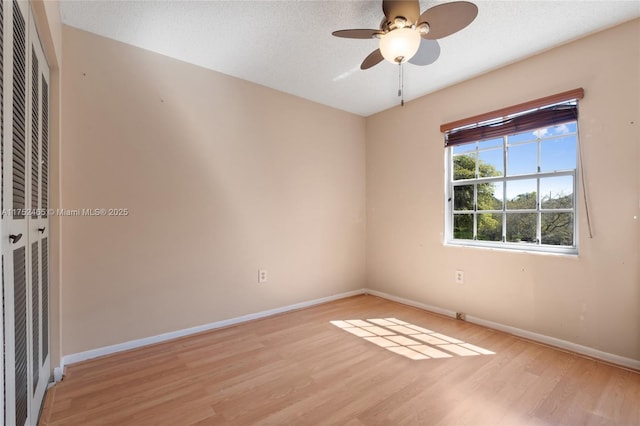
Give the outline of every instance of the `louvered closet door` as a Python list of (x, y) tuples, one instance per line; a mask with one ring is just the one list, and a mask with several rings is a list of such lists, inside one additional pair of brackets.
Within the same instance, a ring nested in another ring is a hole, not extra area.
[(4, 29), (3, 69), (4, 75), (3, 94), (3, 197), (2, 238), (4, 302), (3, 316), (5, 333), (5, 425), (25, 425), (30, 419), (30, 368), (29, 361), (30, 331), (28, 326), (30, 308), (28, 304), (30, 290), (27, 285), (27, 220), (24, 214), (26, 210), (27, 181), (26, 177), (27, 165), (27, 72), (26, 68), (27, 32), (26, 10), (21, 3), (3, 1)]
[(29, 89), (28, 104), (30, 136), (27, 143), (29, 147), (27, 160), (29, 164), (27, 178), (29, 216), (27, 220), (29, 236), (28, 257), (30, 261), (27, 267), (31, 269), (29, 275), (30, 299), (30, 321), (29, 325), (31, 332), (30, 362), (31, 368), (31, 419), (37, 421), (38, 416), (50, 374), (48, 307), (48, 256), (49, 224), (47, 208), (48, 184), (48, 104), (49, 70), (37, 33), (33, 19), (30, 22), (28, 52), (29, 62), (27, 78), (30, 82)]
[(32, 386), (30, 395), (32, 399), (31, 410), (32, 417), (36, 422), (50, 374), (48, 307), (48, 257), (49, 223), (47, 211), (48, 182), (48, 105), (49, 71), (42, 47), (38, 39), (34, 21), (30, 20), (30, 41), (28, 50), (29, 62), (27, 79), (30, 79), (28, 109), (30, 117), (29, 153), (28, 160), (30, 166), (27, 178), (29, 217), (27, 221), (29, 236), (28, 259), (30, 290), (30, 320), (31, 337), (30, 358)]
[(3, 48), (2, 53), (2, 105), (0, 122), (2, 126), (2, 236), (0, 240), (2, 263), (4, 345), (4, 391), (3, 418), (6, 425), (36, 425), (50, 373), (49, 338), (48, 243), (48, 219), (46, 214), (48, 190), (48, 95), (49, 77), (48, 68), (31, 18), (28, 2), (2, 1)]

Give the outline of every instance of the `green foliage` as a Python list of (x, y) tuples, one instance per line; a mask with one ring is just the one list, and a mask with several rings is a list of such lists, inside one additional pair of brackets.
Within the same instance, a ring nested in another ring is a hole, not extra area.
[(453, 230), (455, 239), (473, 239), (473, 214), (455, 214), (454, 217), (454, 228)]
[(509, 213), (507, 216), (507, 230), (506, 241), (511, 242), (520, 242), (535, 243), (537, 239), (536, 235), (537, 221), (537, 213)]
[[(502, 221), (496, 215), (488, 214), (479, 214), (478, 219), (478, 239), (494, 241), (501, 241), (502, 227)], [(491, 183), (477, 184), (477, 210), (502, 210), (502, 201), (495, 197), (495, 185)], [(455, 180), (464, 179), (474, 179), (476, 175), (476, 159), (472, 156), (455, 156), (453, 162)], [(473, 210), (474, 190), (474, 185), (463, 185), (454, 187), (454, 209), (459, 210)], [(473, 215), (456, 215), (454, 222), (454, 239), (473, 239)], [(483, 177), (500, 176), (501, 174), (494, 166), (480, 162), (478, 166), (478, 174)]]
[(536, 209), (537, 205), (537, 193), (534, 191), (527, 193), (519, 194), (513, 198), (507, 201), (507, 208), (511, 210)]
[(468, 179), (472, 179), (476, 177), (475, 172), (475, 159), (473, 156), (465, 155), (454, 156), (453, 162), (454, 172), (453, 171), (454, 180)]
[(502, 241), (502, 214), (478, 214), (478, 220), (477, 239), (487, 241)]
[(551, 194), (542, 198), (541, 203), (541, 207), (544, 209), (572, 208), (573, 204), (573, 195), (558, 195), (555, 199)]
[(556, 245), (573, 245), (573, 213), (543, 213), (541, 220), (541, 237), (543, 244)]

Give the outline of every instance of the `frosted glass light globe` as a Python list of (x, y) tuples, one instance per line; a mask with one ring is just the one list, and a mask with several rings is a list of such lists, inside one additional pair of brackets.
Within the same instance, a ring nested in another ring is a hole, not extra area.
[(381, 36), (379, 44), (380, 51), (386, 60), (394, 64), (403, 63), (411, 59), (416, 53), (420, 45), (421, 39), (419, 32), (411, 28), (397, 28)]

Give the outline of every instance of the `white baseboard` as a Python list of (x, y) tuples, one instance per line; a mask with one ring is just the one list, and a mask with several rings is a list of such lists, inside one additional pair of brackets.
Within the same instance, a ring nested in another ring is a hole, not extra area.
[(366, 293), (372, 295), (403, 304), (414, 307), (431, 312), (454, 318), (456, 318), (456, 312), (451, 310), (445, 309), (411, 300), (391, 295), (390, 294), (370, 289), (366, 289)]
[(637, 360), (613, 354), (589, 347), (549, 336), (544, 335), (501, 324), (467, 315), (466, 321), (489, 328), (501, 331), (530, 340), (554, 347), (617, 365), (640, 371), (640, 360)]
[[(370, 294), (385, 299), (446, 316), (455, 318), (457, 312), (374, 290), (364, 288), (357, 290), (343, 293), (259, 312), (216, 322), (113, 345), (73, 354), (63, 356), (59, 367), (54, 368), (54, 379), (56, 383), (62, 380), (65, 366), (94, 358), (141, 347), (194, 334), (271, 316), (361, 294)], [(567, 341), (498, 323), (467, 315), (466, 321), (500, 331), (565, 350), (636, 370), (640, 370), (640, 360), (631, 359)]]
[[(633, 359), (609, 353), (592, 348), (556, 338), (483, 319), (467, 315), (465, 321), (507, 333), (561, 349), (635, 370), (640, 370), (640, 360)], [(382, 292), (367, 289), (366, 293), (393, 301), (454, 318), (456, 317), (455, 311), (440, 308), (418, 302), (411, 300), (398, 297)]]
[(312, 306), (336, 300), (367, 293), (365, 288), (357, 290), (343, 293), (281, 307), (224, 320), (149, 337), (130, 341), (73, 354), (63, 356), (59, 367), (54, 368), (54, 378), (55, 382), (59, 382), (62, 378), (65, 366), (94, 358), (141, 347), (198, 333), (241, 323)]
[(56, 383), (60, 382), (62, 380), (63, 376), (63, 372), (64, 364), (62, 363), (60, 367), (55, 367), (53, 371), (54, 381)]

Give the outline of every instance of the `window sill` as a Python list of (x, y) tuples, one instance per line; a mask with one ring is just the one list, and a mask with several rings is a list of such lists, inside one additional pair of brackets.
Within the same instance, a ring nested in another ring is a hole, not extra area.
[(462, 241), (445, 241), (443, 245), (446, 247), (457, 247), (477, 249), (481, 249), (513, 253), (524, 253), (542, 255), (565, 256), (576, 258), (578, 257), (579, 253), (577, 248), (567, 247), (533, 246), (523, 246), (516, 244), (502, 243), (494, 244), (483, 242), (467, 240)]

